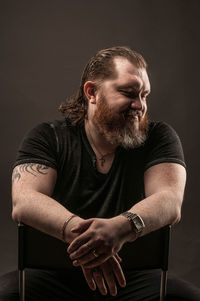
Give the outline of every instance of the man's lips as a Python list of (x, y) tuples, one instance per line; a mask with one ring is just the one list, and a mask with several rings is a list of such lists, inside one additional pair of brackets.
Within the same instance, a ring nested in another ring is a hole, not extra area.
[(141, 120), (142, 116), (142, 114), (138, 112), (136, 113), (131, 112), (127, 114), (124, 114), (124, 117), (129, 119), (133, 119), (139, 121)]

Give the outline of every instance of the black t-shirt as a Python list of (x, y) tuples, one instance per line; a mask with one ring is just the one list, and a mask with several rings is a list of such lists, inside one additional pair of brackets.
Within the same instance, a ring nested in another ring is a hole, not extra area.
[(72, 212), (84, 218), (97, 217), (110, 217), (115, 216), (129, 209), (136, 203), (145, 198), (144, 185), (144, 172), (150, 167), (157, 164), (165, 162), (172, 162), (180, 164), (185, 167), (184, 158), (181, 143), (175, 131), (168, 124), (161, 122), (151, 122), (146, 142), (140, 147), (133, 149), (125, 149), (121, 147), (117, 148), (114, 161), (110, 170), (107, 174), (103, 174), (98, 171), (96, 167), (96, 158), (87, 138), (83, 124), (74, 126), (66, 119), (47, 123), (42, 123), (30, 131), (25, 137), (21, 144), (16, 161), (14, 166), (27, 163), (39, 163), (56, 169), (58, 174), (57, 180), (52, 197), (63, 205)]

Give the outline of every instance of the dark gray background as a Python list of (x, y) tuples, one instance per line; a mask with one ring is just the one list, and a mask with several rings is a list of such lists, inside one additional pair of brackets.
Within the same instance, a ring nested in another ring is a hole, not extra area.
[(91, 0), (75, 0), (71, 1), (63, 0), (22, 0), (14, 1), (6, 0), (0, 2), (0, 33), (1, 45), (0, 49), (1, 111), (0, 125), (1, 131), (1, 163), (0, 242), (0, 275), (17, 267), (17, 234), (16, 227), (10, 218), (11, 210), (10, 181), (12, 166), (19, 142), (27, 130), (42, 121), (52, 120), (60, 117), (57, 107), (66, 97), (74, 93), (78, 86), (81, 72), (88, 59), (98, 50), (105, 47), (116, 45), (127, 45), (143, 54), (149, 65), (149, 73), (152, 85), (152, 93), (149, 99), (149, 111), (153, 119), (166, 121), (174, 127), (180, 136), (183, 144), (188, 170), (188, 180), (182, 214), (182, 222), (173, 229), (170, 265), (170, 270), (182, 277), (200, 286), (200, 263), (199, 259), (200, 245), (199, 231), (200, 227), (199, 210), (199, 119), (199, 93), (200, 85), (199, 80), (200, 54), (199, 35), (200, 1), (190, 0), (122, 0), (103, 0), (99, 1)]

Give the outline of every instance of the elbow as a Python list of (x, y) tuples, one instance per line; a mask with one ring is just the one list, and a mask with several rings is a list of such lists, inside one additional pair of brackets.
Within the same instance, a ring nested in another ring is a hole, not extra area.
[(174, 190), (170, 192), (168, 190), (167, 195), (168, 201), (167, 205), (169, 216), (169, 223), (170, 225), (174, 225), (180, 222), (181, 218), (181, 211), (183, 199), (183, 193), (180, 191), (174, 191)]
[(11, 217), (12, 215), (12, 220), (17, 223), (19, 223), (22, 219), (22, 206), (20, 206), (20, 199), (18, 198), (13, 197), (12, 200), (12, 212)]
[(174, 225), (180, 222), (181, 218), (181, 212), (182, 211), (178, 210), (177, 211), (174, 215), (174, 217), (172, 221), (171, 225)]
[(18, 206), (13, 204), (12, 213), (11, 217), (12, 215), (12, 220), (17, 223), (20, 222), (21, 218), (20, 217), (20, 213), (18, 209)]
[[(181, 205), (177, 205), (174, 209), (173, 215), (172, 215), (173, 217), (171, 223), (171, 225), (174, 225), (180, 222), (181, 218)], [(180, 203), (182, 203), (181, 201)]]

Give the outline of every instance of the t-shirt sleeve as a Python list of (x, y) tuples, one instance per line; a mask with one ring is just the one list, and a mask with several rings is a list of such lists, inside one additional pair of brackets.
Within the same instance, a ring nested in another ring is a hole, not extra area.
[(166, 123), (162, 122), (157, 122), (150, 131), (149, 136), (147, 140), (147, 149), (145, 159), (145, 170), (154, 165), (161, 163), (167, 163), (167, 162), (180, 164), (186, 168), (182, 146), (180, 139), (174, 129)]
[(54, 130), (49, 123), (42, 123), (35, 127), (26, 134), (20, 145), (14, 165), (14, 167), (21, 164), (30, 163), (36, 163), (41, 164), (57, 169), (57, 143), (55, 134)]

